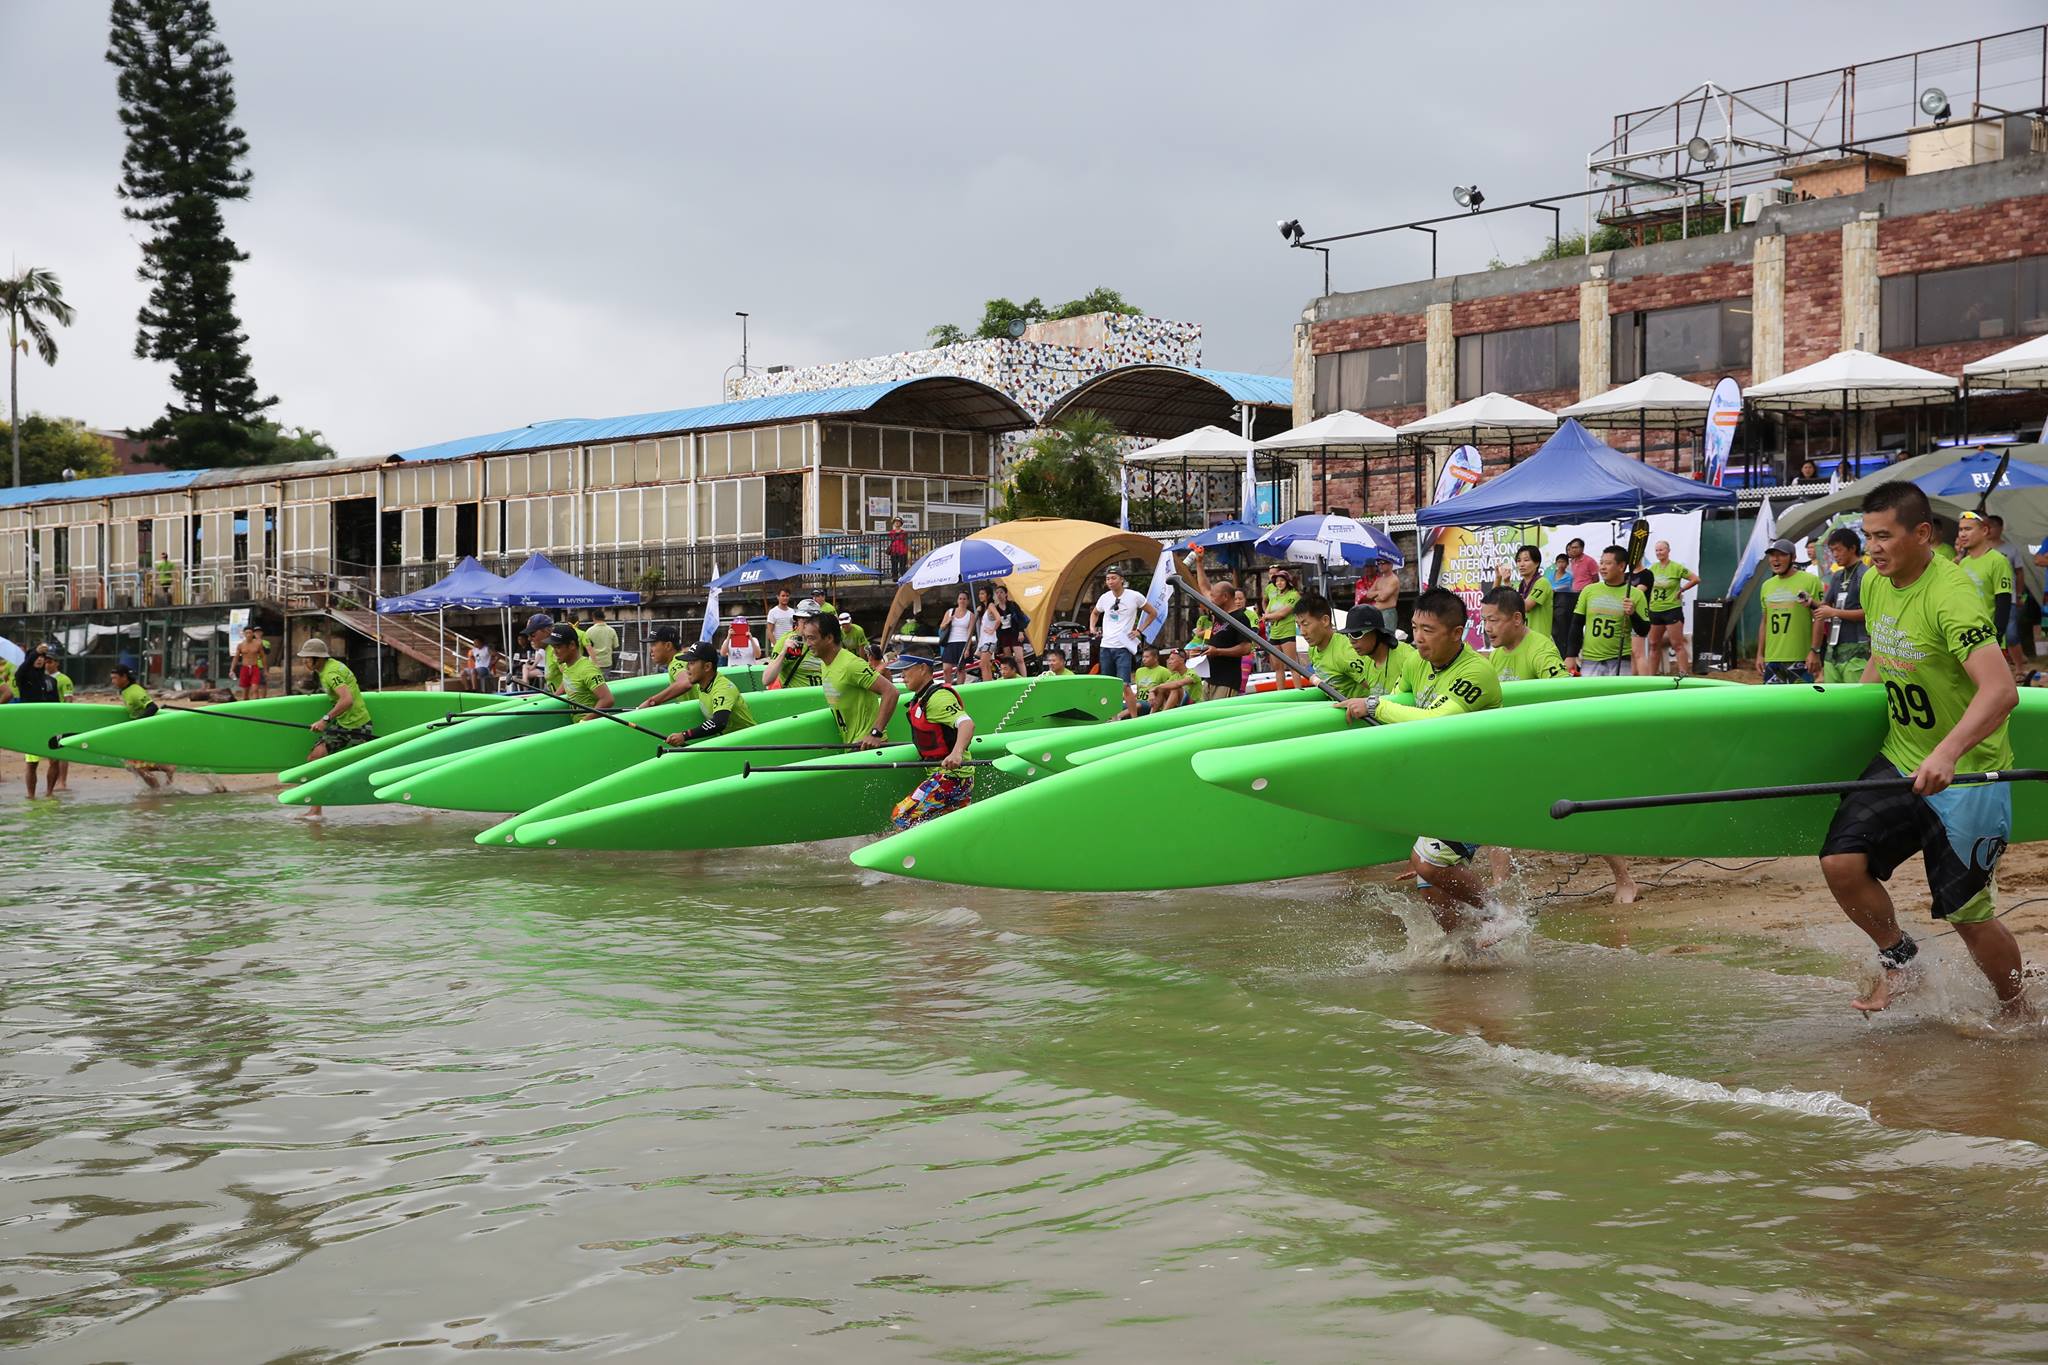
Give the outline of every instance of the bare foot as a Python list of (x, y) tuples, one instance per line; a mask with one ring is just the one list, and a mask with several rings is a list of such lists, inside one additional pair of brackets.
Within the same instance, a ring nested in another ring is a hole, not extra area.
[(1866, 1015), (1882, 1011), (1898, 1000), (1903, 998), (1921, 982), (1921, 972), (1916, 966), (1880, 971), (1878, 981), (1862, 997), (1852, 1000), (1852, 1007)]
[(1618, 905), (1630, 905), (1635, 903), (1640, 895), (1640, 887), (1632, 878), (1617, 882), (1614, 897), (1614, 903)]

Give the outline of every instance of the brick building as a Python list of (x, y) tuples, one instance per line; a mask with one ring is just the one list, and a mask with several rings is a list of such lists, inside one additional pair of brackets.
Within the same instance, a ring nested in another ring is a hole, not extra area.
[[(1487, 391), (1501, 391), (1553, 410), (1652, 371), (1668, 371), (1709, 385), (1730, 374), (1746, 387), (1854, 346), (1958, 377), (1964, 364), (2048, 329), (2048, 156), (2017, 144), (1999, 160), (1878, 180), (1832, 197), (1772, 206), (1731, 232), (1317, 298), (1305, 311), (1295, 335), (1295, 417), (1299, 423), (1345, 407), (1395, 426)], [(1848, 431), (1840, 415), (1746, 418), (1740, 450), (1781, 470), (1810, 454), (1923, 450), (1937, 438), (1962, 434), (1960, 406), (1855, 415)], [(1413, 509), (1432, 485), (1438, 450), (1374, 457), (1363, 496), (1356, 462), (1333, 468), (1325, 503), (1375, 515)], [(2038, 430), (2048, 410), (2048, 393), (1973, 395), (1969, 412), (1970, 434)], [(1698, 438), (1649, 430), (1644, 455), (1664, 467), (1690, 470)], [(1508, 449), (1487, 449), (1489, 466), (1508, 463)], [(1635, 432), (1609, 437), (1618, 448), (1635, 449)]]

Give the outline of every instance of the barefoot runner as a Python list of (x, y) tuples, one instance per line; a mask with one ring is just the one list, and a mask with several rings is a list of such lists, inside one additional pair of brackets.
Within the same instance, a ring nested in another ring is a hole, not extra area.
[[(1375, 696), (1353, 699), (1341, 704), (1349, 718), (1379, 724), (1417, 721), (1497, 708), (1501, 705), (1500, 683), (1489, 661), (1464, 643), (1467, 612), (1463, 600), (1445, 588), (1432, 588), (1422, 594), (1414, 607), (1413, 622), (1416, 648), (1427, 664), (1426, 676), (1410, 706)], [(1485, 886), (1471, 865), (1479, 849), (1475, 845), (1425, 836), (1416, 839), (1410, 862), (1422, 897), (1445, 933), (1455, 932), (1478, 919), (1467, 912), (1485, 906)]]
[(900, 657), (902, 683), (911, 696), (905, 716), (920, 759), (938, 764), (892, 811), (892, 827), (904, 830), (969, 804), (973, 794), (973, 775), (964, 767), (975, 726), (954, 688), (934, 678), (938, 661), (923, 655), (907, 654)]
[[(127, 665), (116, 663), (111, 670), (111, 682), (129, 718), (135, 720), (144, 719), (157, 714), (158, 709), (146, 690), (138, 683), (133, 672)], [(164, 786), (168, 787), (175, 778), (175, 769), (160, 765), (134, 760), (122, 760), (123, 766), (132, 772), (153, 791), (159, 787), (155, 774), (164, 773)]]
[(250, 622), (234, 648), (232, 661), (236, 672), (236, 683), (242, 694), (241, 700), (257, 699), (266, 695), (265, 675), (267, 664), (267, 649), (260, 624)]
[(1863, 579), (1862, 596), (1872, 655), (1861, 681), (1882, 681), (1888, 700), (1889, 727), (1879, 752), (1864, 773), (1869, 778), (1911, 776), (1911, 790), (1848, 793), (1842, 798), (1821, 850), (1821, 868), (1839, 905), (1876, 946), (1883, 973), (1876, 987), (1852, 1004), (1865, 1012), (1886, 1008), (1919, 948), (1901, 929), (1885, 881), (1915, 851), (1922, 855), (1932, 896), (1931, 914), (1954, 928), (2009, 1015), (2024, 1015), (2020, 950), (2011, 932), (1995, 918), (1995, 870), (2011, 832), (2011, 788), (2001, 783), (1951, 787), (1955, 774), (2003, 770), (2014, 762), (2006, 720), (2017, 704), (2017, 692), (1983, 596), (1961, 567), (1936, 557), (1932, 514), (1926, 495), (1912, 483), (1893, 481), (1876, 486), (1862, 501), (1863, 529), (1873, 571)]
[(820, 682), (844, 743), (855, 749), (873, 749), (883, 744), (887, 725), (898, 702), (898, 690), (894, 682), (854, 651), (842, 647), (837, 615), (821, 614), (816, 619), (814, 648), (821, 665)]

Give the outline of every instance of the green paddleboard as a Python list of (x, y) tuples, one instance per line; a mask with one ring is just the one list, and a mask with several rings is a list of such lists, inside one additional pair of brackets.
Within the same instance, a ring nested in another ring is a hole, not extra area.
[[(1314, 744), (1271, 744), (1200, 755), (1193, 769), (1206, 782), (1266, 804), (1378, 833), (1407, 828), (1465, 842), (1565, 852), (1664, 857), (1815, 856), (1839, 800), (1832, 796), (1577, 814), (1560, 822), (1549, 815), (1552, 802), (1858, 779), (1877, 751), (1887, 725), (1885, 690), (1871, 685), (1735, 687), (1674, 695), (1592, 701), (1539, 714), (1511, 710), (1351, 731)], [(2024, 690), (2010, 728), (2018, 767), (2048, 763), (2048, 694)], [(2048, 838), (2048, 783), (2014, 783), (2014, 841)], [(1330, 774), (1349, 771), (1406, 773), (1395, 800), (1365, 803)]]
[[(332, 706), (323, 694), (313, 693), (176, 710), (160, 709), (156, 715), (65, 739), (60, 748), (207, 772), (251, 774), (270, 773), (302, 763), (319, 737), (306, 728)], [(375, 729), (403, 729), (489, 701), (478, 694), (434, 691), (370, 691), (363, 693)]]
[[(656, 756), (661, 740), (613, 721), (590, 717), (538, 734), (459, 754), (422, 771), (378, 774), (377, 799), (432, 808), (515, 814)], [(789, 688), (750, 694), (745, 699), (757, 726), (825, 707), (821, 688)], [(624, 713), (621, 718), (661, 736), (688, 729), (704, 719), (700, 702), (693, 700)]]
[[(432, 723), (401, 732), (388, 747), (379, 741), (320, 760), (321, 765), (343, 760), (316, 773), (312, 764), (293, 771), (304, 775), (303, 784), (279, 794), (281, 804), (333, 805), (373, 804), (380, 773), (424, 763), (427, 759), (444, 759), (495, 743), (552, 730), (571, 723), (574, 713), (557, 698), (521, 696), (503, 700), (507, 704), (464, 715), (459, 721)], [(610, 684), (617, 703), (629, 707), (658, 692), (667, 682), (666, 674), (624, 679)]]
[(1019, 762), (997, 761), (1005, 770), (1022, 775), (1032, 767), (1042, 772), (1062, 770), (1073, 765), (1073, 754), (1127, 738), (1168, 733), (1197, 725), (1208, 725), (1246, 711), (1256, 714), (1275, 706), (1298, 704), (1309, 699), (1328, 700), (1319, 690), (1289, 689), (1184, 706), (1168, 711), (1122, 720), (1112, 720), (1102, 732), (1074, 729), (1046, 730), (1013, 739), (1008, 748), (1009, 757)]
[[(1251, 718), (1230, 717), (1214, 727), (1198, 726), (1131, 743), (1126, 751), (1061, 772), (854, 852), (852, 861), (866, 868), (933, 881), (1046, 891), (1125, 891), (1245, 884), (1372, 865), (1405, 857), (1415, 833), (1372, 831), (1331, 818), (1287, 812), (1197, 779), (1192, 764), (1202, 755), (1281, 740), (1297, 741), (1305, 748), (1327, 747), (1353, 727), (1328, 699), (1311, 696), (1310, 704), (1282, 705)], [(1559, 708), (1540, 704), (1570, 698), (1573, 707), (1615, 693), (1678, 691), (1678, 679), (1552, 679), (1508, 684), (1502, 689), (1509, 708), (1548, 712)], [(1353, 766), (1326, 773), (1333, 787), (1358, 800), (1383, 770)], [(1718, 691), (1717, 685), (1686, 683), (1687, 690)]]
[(96, 766), (119, 767), (121, 761), (113, 756), (75, 750), (56, 752), (57, 741), (72, 734), (85, 734), (127, 722), (126, 707), (117, 704), (16, 702), (0, 706), (0, 748), (16, 751), (33, 757), (82, 762)]
[[(581, 787), (485, 831), (476, 838), (481, 845), (544, 845), (547, 837), (574, 836), (566, 820), (612, 805), (666, 795), (687, 786), (740, 774), (744, 766), (767, 767), (818, 756), (814, 752), (720, 753), (737, 745), (788, 744), (835, 744), (841, 741), (836, 724), (827, 711), (763, 723), (737, 736), (723, 736), (685, 751), (649, 760)], [(1121, 687), (1091, 675), (1044, 676), (967, 684), (958, 690), (979, 731), (1019, 730), (1068, 721), (1093, 722), (1122, 710)], [(611, 820), (645, 822), (644, 828), (609, 836), (625, 841), (611, 846), (661, 848), (670, 833), (660, 803), (641, 803)], [(897, 705), (888, 728), (890, 740), (909, 741), (905, 704)], [(563, 824), (540, 832), (541, 825)]]

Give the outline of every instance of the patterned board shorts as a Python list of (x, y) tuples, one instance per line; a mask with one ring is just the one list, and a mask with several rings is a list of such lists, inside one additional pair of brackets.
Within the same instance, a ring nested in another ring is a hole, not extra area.
[(325, 746), (328, 755), (336, 754), (356, 745), (368, 742), (375, 738), (373, 727), (369, 725), (351, 729), (331, 724), (319, 736), (319, 742)]
[[(1480, 850), (1480, 845), (1421, 836), (1414, 842), (1413, 851), (1414, 857), (1427, 867), (1448, 869), (1471, 864)], [(1418, 885), (1427, 883), (1418, 878)]]
[[(1917, 795), (1908, 788), (1846, 793), (1841, 800), (1822, 847), (1822, 855), (1862, 852), (1872, 876), (1884, 882), (1914, 852), (1920, 852), (1932, 895), (1932, 917), (1956, 923), (1976, 923), (1995, 917), (1995, 870), (2010, 837), (2012, 824), (2011, 787), (2003, 783), (1954, 786), (1930, 798)], [(1880, 756), (1862, 774), (1865, 779), (1901, 777), (1890, 762)]]
[(916, 825), (967, 805), (972, 797), (974, 781), (971, 775), (952, 773), (934, 773), (894, 807), (891, 822), (896, 830), (906, 830)]

